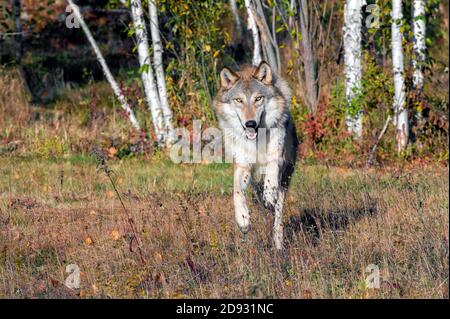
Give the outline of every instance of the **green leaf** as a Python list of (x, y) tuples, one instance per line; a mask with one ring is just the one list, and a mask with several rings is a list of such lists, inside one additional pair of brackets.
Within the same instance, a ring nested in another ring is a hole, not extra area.
[(145, 64), (141, 66), (139, 70), (139, 71), (140, 74), (144, 73), (148, 73), (150, 65), (149, 67), (149, 64)]

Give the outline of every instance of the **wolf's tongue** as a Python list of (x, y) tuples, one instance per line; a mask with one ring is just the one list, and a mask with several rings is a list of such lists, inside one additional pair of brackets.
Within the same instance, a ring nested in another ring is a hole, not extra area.
[(245, 131), (245, 133), (248, 139), (252, 140), (256, 139), (257, 133), (256, 129), (252, 128), (247, 128)]

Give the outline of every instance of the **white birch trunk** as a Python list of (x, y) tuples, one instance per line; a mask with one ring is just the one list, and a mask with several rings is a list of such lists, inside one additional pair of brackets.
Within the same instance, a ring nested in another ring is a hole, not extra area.
[(302, 38), (301, 42), (302, 46), (303, 61), (307, 104), (311, 113), (315, 114), (317, 110), (319, 87), (317, 69), (317, 61), (314, 50), (312, 23), (311, 19), (314, 19), (310, 15), (310, 6), (315, 4), (309, 3), (311, 1), (301, 0), (299, 2), (299, 14), (300, 18), (299, 21)]
[(163, 49), (160, 34), (158, 18), (158, 13), (156, 5), (153, 0), (149, 2), (150, 26), (154, 57), (154, 64), (160, 101), (163, 115), (164, 132), (167, 138), (167, 142), (170, 144), (174, 142), (175, 138), (173, 126), (172, 121), (172, 113), (169, 104), (167, 94), (165, 75), (162, 55)]
[(403, 37), (401, 30), (403, 14), (402, 13), (402, 0), (393, 0), (392, 3), (392, 50), (392, 55), (394, 79), (394, 88), (395, 92), (394, 97), (394, 123), (396, 127), (396, 133), (397, 149), (399, 153), (406, 148), (408, 141), (409, 134), (408, 115), (407, 109), (405, 109), (405, 96), (404, 73), (402, 41)]
[[(294, 16), (289, 16), (288, 20), (288, 24), (289, 30), (295, 29), (294, 28)], [(295, 12), (296, 2), (295, 0), (290, 0), (290, 4), (289, 7), (291, 11)]]
[[(275, 29), (273, 35), (271, 35), (271, 31), (266, 19), (264, 12), (263, 7), (261, 0), (254, 0), (254, 6), (256, 10), (252, 11), (259, 32), (262, 48), (264, 59), (268, 62), (272, 69), (278, 73), (280, 73), (279, 52), (277, 43), (276, 38)], [(272, 15), (274, 18), (273, 13), (276, 11), (272, 11)]]
[(242, 27), (240, 18), (236, 2), (236, 0), (229, 0), (230, 5), (233, 16), (235, 21), (236, 27), (236, 32), (239, 40), (242, 36)]
[(425, 0), (413, 0), (413, 21), (414, 43), (414, 57), (412, 62), (414, 67), (413, 80), (414, 88), (420, 92), (424, 89), (423, 88), (424, 79), (422, 69), (423, 71), (423, 65), (425, 61), (426, 43), (425, 39), (426, 35), (425, 7)]
[(347, 0), (344, 9), (344, 26), (343, 30), (344, 36), (344, 49), (346, 88), (346, 101), (347, 105), (346, 118), (347, 131), (353, 134), (355, 138), (362, 138), (362, 111), (360, 105), (354, 105), (361, 93), (361, 28), (362, 24), (361, 7), (365, 4), (365, 0)]
[(84, 32), (96, 55), (97, 59), (101, 66), (104, 74), (107, 80), (112, 88), (122, 107), (125, 111), (131, 123), (135, 129), (140, 130), (140, 126), (135, 116), (133, 111), (130, 107), (125, 97), (121, 91), (117, 83), (112, 75), (108, 66), (88, 27), (83, 18), (81, 14), (78, 6), (74, 4), (72, 0), (68, 0), (69, 5), (72, 7), (73, 12), (75, 16), (79, 22)]
[(253, 65), (259, 65), (262, 60), (261, 53), (261, 43), (259, 34), (258, 29), (255, 18), (252, 13), (256, 11), (252, 5), (250, 0), (245, 0), (245, 6), (247, 10), (248, 16), (248, 29), (252, 31), (253, 45), (254, 43), (252, 62)]
[(154, 77), (150, 56), (149, 45), (146, 27), (144, 21), (144, 15), (141, 0), (131, 0), (130, 4), (131, 6), (131, 11), (137, 44), (139, 60), (142, 72), (141, 71), (141, 76), (144, 88), (147, 104), (152, 116), (153, 125), (157, 141), (159, 144), (163, 144), (165, 140), (162, 109), (158, 92)]

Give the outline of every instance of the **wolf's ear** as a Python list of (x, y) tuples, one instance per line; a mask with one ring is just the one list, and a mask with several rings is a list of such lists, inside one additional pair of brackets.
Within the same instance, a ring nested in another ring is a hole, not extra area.
[(230, 89), (239, 79), (239, 75), (238, 75), (226, 67), (224, 67), (221, 72), (220, 74), (221, 84), (222, 88), (226, 89)]
[(267, 62), (263, 61), (262, 61), (256, 69), (254, 73), (253, 72), (253, 77), (262, 82), (265, 84), (272, 84), (273, 77), (272, 75), (272, 71), (270, 66)]

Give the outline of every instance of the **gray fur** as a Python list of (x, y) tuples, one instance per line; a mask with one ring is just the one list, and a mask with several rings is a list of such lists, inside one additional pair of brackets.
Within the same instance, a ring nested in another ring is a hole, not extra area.
[[(225, 142), (233, 145), (233, 158), (235, 163), (234, 178), (234, 195), (235, 217), (239, 227), (245, 234), (250, 228), (250, 217), (244, 194), (247, 185), (251, 182), (258, 201), (274, 213), (274, 241), (277, 249), (282, 249), (283, 234), (282, 215), (282, 209), (284, 200), (295, 165), (297, 150), (299, 144), (293, 120), (290, 111), (291, 91), (285, 80), (273, 73), (267, 63), (263, 62), (257, 67), (245, 67), (236, 73), (226, 68), (221, 72), (221, 87), (213, 105), (220, 126), (225, 132)], [(252, 130), (245, 127), (245, 123), (250, 120), (256, 121), (258, 129), (265, 129), (264, 133), (256, 133), (256, 139)], [(267, 139), (267, 152), (263, 153), (259, 145), (263, 139)], [(244, 160), (249, 155), (255, 155), (257, 162), (248, 162)]]

